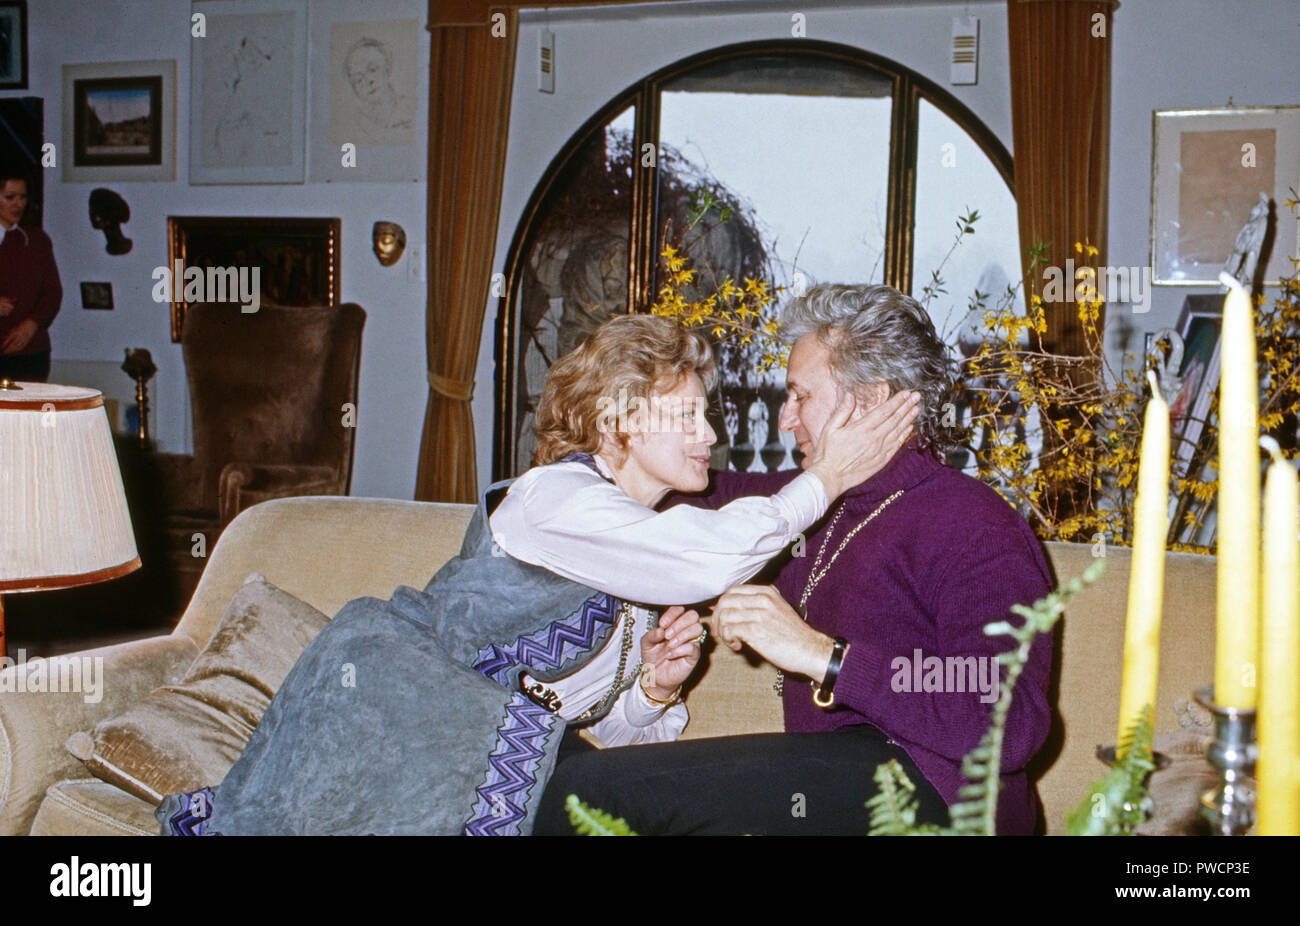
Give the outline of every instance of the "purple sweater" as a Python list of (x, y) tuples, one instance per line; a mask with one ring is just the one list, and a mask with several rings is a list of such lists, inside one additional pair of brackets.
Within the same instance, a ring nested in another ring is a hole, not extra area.
[[(774, 583), (787, 601), (797, 607), (831, 521), (841, 506), (845, 509), (822, 559), (823, 568), (848, 533), (899, 488), (905, 491), (855, 536), (812, 592), (807, 602), (808, 623), (828, 635), (845, 637), (850, 643), (830, 709), (815, 707), (807, 680), (790, 677), (784, 687), (785, 726), (788, 732), (829, 731), (869, 722), (902, 747), (949, 806), (958, 801), (961, 760), (986, 731), (993, 700), (977, 690), (979, 669), (985, 670), (986, 691), (992, 689), (994, 664), (985, 661), (1010, 648), (1012, 638), (984, 636), (983, 625), (1005, 617), (1018, 624), (1022, 618), (1008, 612), (1013, 603), (1030, 604), (1052, 590), (1051, 576), (1040, 544), (1021, 516), (988, 486), (938, 462), (909, 443), (874, 477), (844, 495), (811, 531), (803, 554), (785, 560)], [(1037, 797), (1024, 768), (1047, 737), (1051, 720), (1048, 689), (1052, 652), (1049, 636), (1036, 642), (1015, 691), (1006, 726), (997, 825), (1000, 834), (1031, 834), (1036, 820)], [(798, 473), (793, 471), (774, 474), (716, 473), (710, 496), (688, 501), (714, 508), (742, 495), (770, 494)], [(959, 671), (944, 672), (943, 690), (935, 690), (939, 677), (928, 657), (970, 657)]]

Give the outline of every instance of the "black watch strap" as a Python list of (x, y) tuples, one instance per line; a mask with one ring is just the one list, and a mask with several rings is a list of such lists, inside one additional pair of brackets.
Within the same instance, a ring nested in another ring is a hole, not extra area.
[(834, 647), (822, 682), (814, 691), (813, 700), (819, 707), (828, 708), (833, 704), (833, 691), (841, 669), (845, 653), (849, 645), (847, 639), (837, 636), (834, 640)]

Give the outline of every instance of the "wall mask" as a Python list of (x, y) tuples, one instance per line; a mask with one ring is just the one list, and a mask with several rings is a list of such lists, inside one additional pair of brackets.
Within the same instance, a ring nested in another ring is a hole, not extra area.
[(382, 221), (376, 221), (373, 226), (372, 233), (373, 250), (380, 264), (386, 267), (394, 265), (402, 256), (406, 243), (406, 234), (402, 226), (394, 222)]
[(90, 193), (89, 202), (90, 221), (93, 227), (104, 232), (106, 237), (106, 251), (112, 255), (123, 255), (129, 253), (134, 243), (122, 233), (120, 225), (130, 220), (130, 208), (120, 195), (113, 191), (105, 188), (96, 188)]

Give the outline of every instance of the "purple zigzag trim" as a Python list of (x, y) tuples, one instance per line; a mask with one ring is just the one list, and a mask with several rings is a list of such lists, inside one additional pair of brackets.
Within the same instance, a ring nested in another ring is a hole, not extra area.
[(515, 664), (522, 664), (534, 669), (558, 667), (574, 650), (585, 650), (592, 647), (601, 624), (613, 624), (616, 620), (620, 601), (604, 593), (587, 598), (580, 610), (567, 618), (554, 621), (530, 635), (524, 635), (505, 645), (492, 644), (480, 651), (472, 668), (503, 686), (508, 684), (507, 673)]
[(533, 703), (520, 693), (516, 693), (506, 705), (505, 716), (498, 730), (498, 742), (490, 756), (485, 781), (475, 790), (479, 796), (471, 815), (464, 828), (464, 835), (519, 835), (521, 822), (526, 818), (525, 805), (536, 782), (536, 773), (544, 754), (543, 746), (556, 721), (555, 715)]
[(217, 835), (208, 833), (207, 825), (212, 812), (214, 792), (206, 787), (196, 791), (175, 795), (179, 802), (179, 809), (168, 817), (168, 824), (170, 835), (177, 836), (194, 836)]

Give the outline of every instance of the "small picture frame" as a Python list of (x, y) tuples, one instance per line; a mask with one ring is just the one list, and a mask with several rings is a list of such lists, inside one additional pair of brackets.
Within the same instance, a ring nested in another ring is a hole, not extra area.
[(175, 177), (175, 60), (163, 60), (63, 66), (64, 105), (62, 125), (64, 150), (70, 153), (62, 158), (64, 181), (173, 181)]
[(27, 0), (0, 0), (0, 90), (19, 90), (28, 88)]
[(88, 310), (113, 310), (114, 306), (112, 286), (111, 282), (80, 282), (82, 308)]

